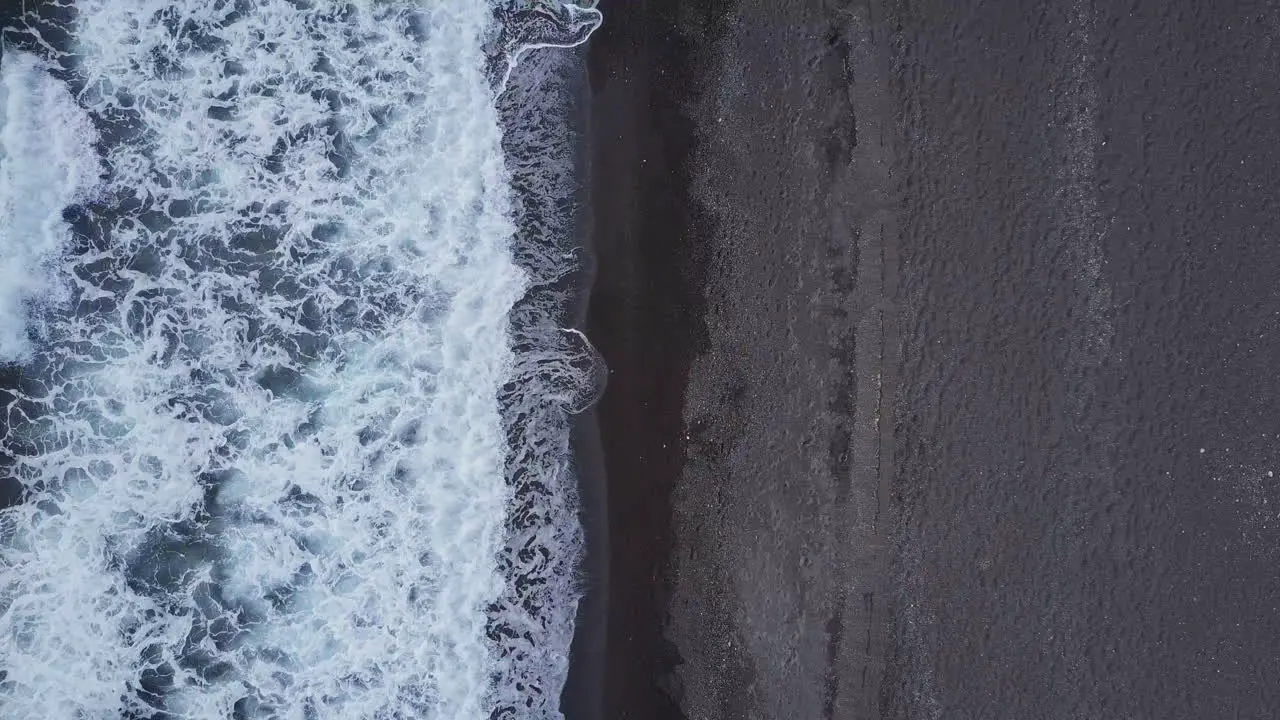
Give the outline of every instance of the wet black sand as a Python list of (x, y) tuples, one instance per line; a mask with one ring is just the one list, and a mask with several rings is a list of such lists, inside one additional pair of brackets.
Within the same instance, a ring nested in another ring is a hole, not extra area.
[[(591, 90), (591, 184), (596, 276), (588, 310), (587, 333), (610, 367), (607, 390), (597, 408), (607, 485), (608, 571), (605, 660), (599, 668), (583, 661), (577, 642), (565, 708), (571, 718), (678, 718), (677, 705), (660, 686), (677, 656), (661, 632), (669, 589), (666, 566), (672, 543), (670, 496), (683, 462), (683, 408), (686, 377), (694, 355), (706, 346), (700, 311), (705, 252), (696, 241), (698, 220), (687, 192), (693, 127), (680, 106), (687, 92), (690, 40), (673, 32), (678, 2), (665, 0), (655, 3), (609, 3), (607, 23), (593, 34), (588, 53)], [(588, 686), (580, 678), (585, 671), (602, 675), (603, 707), (583, 707), (580, 694)]]
[(1280, 7), (1276, 3), (876, 1), (689, 3), (605, 2), (606, 24), (591, 40), (593, 198), (599, 271), (587, 325), (613, 371), (598, 413), (607, 481), (609, 584), (603, 657), (604, 718), (1272, 718), (1280, 711), (1280, 445), (1280, 48)]

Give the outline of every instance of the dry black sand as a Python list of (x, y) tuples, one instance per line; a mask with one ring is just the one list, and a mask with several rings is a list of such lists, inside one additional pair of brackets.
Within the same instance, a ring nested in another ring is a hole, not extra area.
[(595, 671), (603, 700), (576, 708), (574, 716), (620, 718), (1271, 718), (1280, 716), (1280, 276), (1280, 2), (1123, 1), (758, 0), (605, 2), (606, 24), (591, 40), (592, 186), (598, 271), (588, 330), (614, 371), (598, 414), (607, 482), (608, 593), (596, 593), (607, 630), (594, 655), (579, 653), (575, 683)]
[(901, 290), (904, 336), (894, 489), (899, 510), (893, 665), (884, 682), (886, 718), (1269, 718), (1280, 713), (1280, 487), (1276, 480), (1280, 400), (1280, 273), (1280, 8), (1273, 3), (1126, 2), (1122, 3), (1035, 3), (923, 2), (903, 9), (896, 50), (905, 137)]

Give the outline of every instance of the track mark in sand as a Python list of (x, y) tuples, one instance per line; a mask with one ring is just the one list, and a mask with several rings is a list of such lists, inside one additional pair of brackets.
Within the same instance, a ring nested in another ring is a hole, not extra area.
[(825, 630), (827, 635), (826, 656), (826, 669), (824, 677), (823, 719), (828, 720), (834, 718), (836, 699), (837, 699), (839, 678), (836, 665), (840, 652), (844, 629), (844, 611), (845, 599), (842, 595), (837, 601), (833, 615), (828, 620), (825, 625)]
[(826, 248), (827, 280), (827, 297), (824, 302), (826, 315), (830, 318), (828, 343), (831, 362), (841, 368), (827, 403), (827, 409), (834, 422), (828, 446), (828, 470), (834, 487), (836, 504), (846, 504), (852, 491), (855, 469), (853, 465), (855, 438), (857, 423), (857, 389), (854, 375), (855, 369), (848, 364), (856, 361), (857, 343), (856, 328), (849, 322), (853, 313), (846, 302), (857, 290), (858, 259), (856, 254), (861, 238), (859, 229), (855, 228), (853, 243), (829, 243)]

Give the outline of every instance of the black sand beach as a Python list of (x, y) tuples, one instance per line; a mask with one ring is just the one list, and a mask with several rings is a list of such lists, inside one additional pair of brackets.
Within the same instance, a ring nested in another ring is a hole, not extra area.
[(598, 411), (607, 487), (609, 572), (600, 703), (573, 718), (1272, 718), (1280, 714), (1280, 373), (1280, 5), (1264, 3), (871, 0), (688, 2), (603, 2), (607, 22), (591, 40), (593, 202), (598, 273), (587, 326), (613, 373)]
[[(589, 48), (591, 103), (591, 185), (596, 277), (589, 304), (587, 333), (610, 367), (607, 391), (597, 407), (607, 485), (607, 519), (609, 558), (605, 657), (599, 668), (583, 660), (578, 641), (564, 710), (572, 718), (679, 718), (676, 702), (665, 691), (665, 676), (678, 659), (662, 632), (668, 595), (667, 560), (672, 548), (671, 493), (682, 467), (684, 454), (682, 414), (686, 378), (693, 356), (706, 346), (700, 311), (705, 252), (696, 241), (698, 221), (687, 192), (693, 128), (681, 105), (688, 91), (691, 40), (674, 33), (677, 2), (666, 0), (656, 3), (610, 3), (607, 22), (593, 35)], [(604, 706), (582, 701), (590, 685), (583, 674), (601, 678)]]
[[(878, 454), (890, 427), (880, 419), (894, 342), (885, 289), (892, 280), (884, 239), (896, 238), (896, 220), (887, 201), (887, 66), (855, 83), (849, 63), (885, 63), (868, 40), (866, 15), (802, 3), (704, 4), (616, 3), (591, 43), (593, 187), (598, 273), (587, 330), (611, 367), (610, 386), (599, 408), (609, 492), (610, 580), (605, 717), (627, 718), (833, 716), (875, 707), (883, 652), (885, 535), (880, 521), (890, 466)], [(855, 101), (867, 105), (857, 119), (851, 111)]]
[(902, 238), (903, 369), (897, 434), (895, 579), (899, 601), (882, 717), (892, 718), (1268, 718), (1280, 713), (1280, 487), (1274, 477), (1280, 427), (1280, 333), (1280, 244), (1280, 75), (1280, 7), (1239, 3), (1209, 4), (1177, 0), (1126, 4), (914, 2), (900, 9), (897, 74), (908, 141), (903, 186), (907, 223)]

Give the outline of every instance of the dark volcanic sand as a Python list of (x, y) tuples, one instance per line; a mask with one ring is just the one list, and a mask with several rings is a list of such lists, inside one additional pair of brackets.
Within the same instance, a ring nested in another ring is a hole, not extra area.
[[(833, 717), (874, 710), (884, 649), (883, 514), (890, 468), (878, 452), (891, 427), (878, 421), (894, 343), (884, 289), (892, 282), (892, 241), (898, 232), (888, 195), (888, 64), (869, 37), (865, 10), (821, 9), (813, 2), (692, 5), (673, 1), (604, 5), (607, 21), (591, 42), (593, 187), (598, 266), (588, 331), (613, 371), (599, 410), (609, 491), (610, 581), (606, 718)], [(849, 70), (855, 62), (879, 67), (860, 81)]]
[(906, 143), (901, 273), (905, 335), (894, 490), (901, 522), (895, 550), (899, 602), (892, 669), (884, 682), (885, 718), (1272, 718), (1280, 716), (1280, 499), (1280, 373), (1280, 9), (1278, 5), (1167, 0), (1119, 3), (930, 1), (903, 3), (895, 10), (897, 70)]
[[(692, 128), (680, 105), (688, 90), (688, 40), (672, 33), (677, 1), (654, 2), (614, 2), (603, 5), (608, 19), (592, 36), (588, 54), (591, 91), (591, 187), (596, 278), (589, 302), (587, 333), (611, 369), (606, 391), (597, 408), (606, 476), (609, 580), (606, 614), (606, 658), (599, 669), (576, 653), (564, 707), (569, 718), (652, 719), (679, 717), (675, 704), (662, 689), (668, 671), (677, 658), (662, 632), (667, 593), (664, 577), (671, 544), (671, 492), (683, 464), (683, 400), (687, 371), (695, 353), (705, 346), (700, 314), (703, 255), (692, 205), (686, 191)], [(584, 671), (603, 675), (603, 709), (582, 701)]]
[(1280, 3), (1116, 2), (745, 0), (735, 3), (605, 2), (606, 24), (591, 40), (593, 181), (598, 271), (588, 330), (613, 370), (599, 414), (608, 490), (609, 575), (603, 713), (604, 718), (897, 718), (1271, 718), (1280, 716), (1280, 316)]

